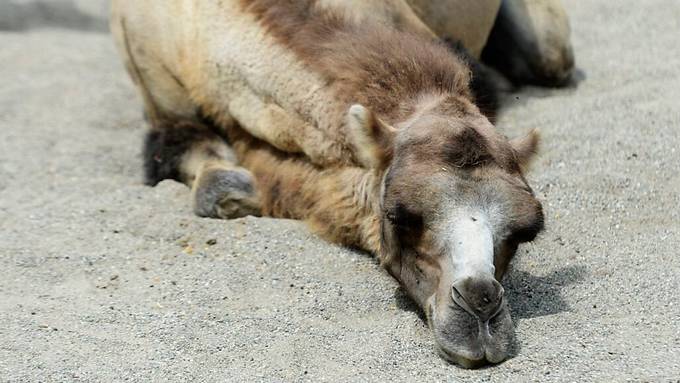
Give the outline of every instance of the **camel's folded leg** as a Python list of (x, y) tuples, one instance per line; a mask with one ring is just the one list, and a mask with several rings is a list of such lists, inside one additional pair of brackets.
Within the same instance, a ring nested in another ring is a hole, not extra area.
[(351, 155), (338, 137), (331, 137), (330, 134), (338, 132), (327, 132), (313, 126), (294, 113), (285, 110), (274, 102), (267, 102), (245, 86), (238, 94), (233, 96), (229, 104), (229, 115), (246, 131), (251, 135), (266, 142), (279, 150), (290, 153), (303, 153), (314, 165), (327, 166), (338, 164), (348, 160)]
[(159, 46), (147, 44), (149, 39), (133, 38), (143, 33), (152, 33), (144, 28), (156, 25), (147, 19), (130, 22), (132, 15), (125, 13), (128, 6), (133, 7), (130, 3), (120, 0), (113, 3), (111, 18), (111, 29), (127, 70), (143, 97), (146, 113), (151, 124), (151, 130), (147, 136), (144, 149), (144, 165), (147, 184), (154, 185), (165, 179), (174, 179), (191, 186), (194, 209), (197, 215), (218, 218), (231, 218), (260, 214), (259, 198), (249, 171), (237, 165), (232, 151), (225, 140), (209, 126), (200, 122), (199, 111), (189, 96), (183, 84), (171, 70), (172, 66), (165, 64), (159, 51)]

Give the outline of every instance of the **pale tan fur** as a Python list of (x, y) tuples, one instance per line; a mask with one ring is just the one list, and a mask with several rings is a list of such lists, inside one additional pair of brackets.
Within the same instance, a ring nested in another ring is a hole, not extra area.
[[(341, 106), (332, 103), (336, 98), (328, 90), (320, 76), (308, 70), (289, 51), (282, 47), (270, 36), (264, 35), (261, 28), (251, 15), (239, 11), (235, 1), (222, 6), (213, 1), (197, 2), (176, 0), (165, 4), (161, 2), (148, 2), (144, 3), (145, 12), (138, 9), (140, 5), (122, 1), (114, 3), (112, 28), (120, 43), (126, 36), (133, 36), (128, 61), (135, 61), (145, 69), (140, 78), (154, 100), (149, 102), (163, 115), (171, 114), (193, 119), (197, 105), (207, 113), (218, 118), (226, 126), (234, 118), (253, 135), (282, 150), (290, 152), (303, 152), (315, 163), (322, 165), (346, 161), (351, 155), (342, 137), (337, 136), (336, 124), (344, 113)], [(168, 9), (182, 12), (181, 16), (168, 15)], [(193, 23), (193, 19), (201, 19), (203, 23)], [(144, 38), (146, 34), (154, 36), (152, 40)], [(182, 87), (177, 84), (176, 78), (181, 78)], [(216, 63), (233, 63), (219, 67)], [(234, 68), (242, 68), (237, 74)], [(309, 120), (318, 122), (312, 126)]]

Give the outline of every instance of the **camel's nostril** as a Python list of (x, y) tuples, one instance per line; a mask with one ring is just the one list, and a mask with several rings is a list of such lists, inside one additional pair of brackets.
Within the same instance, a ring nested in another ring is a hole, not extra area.
[(483, 321), (486, 321), (498, 313), (502, 304), (504, 291), (502, 287), (493, 277), (479, 276), (461, 278), (453, 282), (452, 295), (453, 301), (471, 314)]

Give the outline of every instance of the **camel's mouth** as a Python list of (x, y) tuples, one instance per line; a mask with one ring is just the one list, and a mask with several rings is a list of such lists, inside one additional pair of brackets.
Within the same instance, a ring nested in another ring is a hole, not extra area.
[(437, 353), (445, 360), (450, 363), (455, 364), (463, 368), (470, 369), (475, 369), (483, 367), (491, 364), (484, 355), (478, 358), (472, 356), (468, 357), (448, 351), (437, 343), (436, 345)]
[(428, 307), (428, 321), (433, 331), (438, 354), (447, 361), (462, 367), (472, 369), (503, 362), (508, 357), (510, 347), (514, 339), (514, 327), (505, 301), (496, 315), (486, 321), (482, 321), (454, 302), (448, 303), (443, 307), (438, 307), (434, 304)]

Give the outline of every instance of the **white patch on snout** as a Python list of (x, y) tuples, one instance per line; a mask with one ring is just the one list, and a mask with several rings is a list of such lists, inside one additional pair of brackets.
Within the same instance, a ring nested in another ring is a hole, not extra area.
[(452, 226), (449, 238), (449, 246), (452, 252), (451, 259), (453, 266), (453, 281), (462, 278), (483, 275), (489, 275), (493, 276), (495, 272), (494, 262), (494, 252), (493, 231), (487, 215), (480, 212), (468, 212), (470, 213), (457, 214), (452, 221)]

